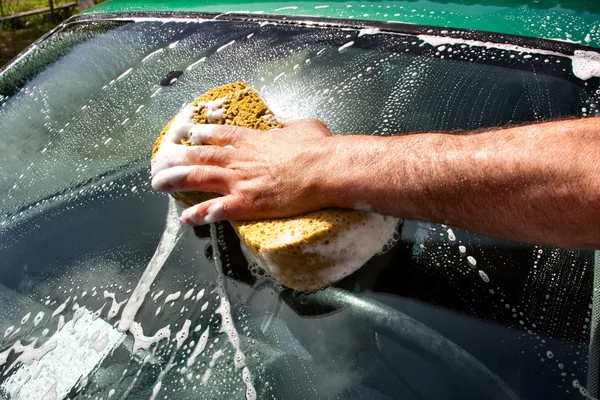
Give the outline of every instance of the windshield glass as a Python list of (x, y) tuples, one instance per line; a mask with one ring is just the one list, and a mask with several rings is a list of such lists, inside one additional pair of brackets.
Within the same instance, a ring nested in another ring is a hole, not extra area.
[(536, 50), (479, 36), (462, 38), (460, 33), (430, 29), (414, 33), (382, 32), (377, 29), (315, 26), (287, 23), (147, 17), (71, 22), (29, 51), (0, 75), (0, 298), (0, 394), (8, 398), (87, 399), (103, 398), (152, 399), (308, 398), (381, 399), (576, 399), (596, 391), (599, 360), (595, 349), (594, 254), (495, 240), (448, 226), (406, 220), (398, 230), (396, 244), (339, 284), (315, 293), (301, 294), (278, 286), (259, 271), (251, 271), (229, 224), (191, 229), (180, 227), (175, 203), (149, 186), (149, 158), (153, 143), (163, 127), (182, 107), (209, 89), (229, 82), (244, 81), (256, 88), (277, 116), (319, 117), (334, 133), (381, 135), (466, 130), (556, 118), (598, 115), (599, 79), (589, 72), (598, 55), (590, 49), (557, 44), (555, 49)]

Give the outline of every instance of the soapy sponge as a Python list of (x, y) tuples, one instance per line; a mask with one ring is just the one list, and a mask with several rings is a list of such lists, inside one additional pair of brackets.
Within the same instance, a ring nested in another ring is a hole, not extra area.
[[(315, 290), (331, 285), (358, 269), (390, 241), (394, 233), (398, 220), (370, 212), (329, 208), (294, 217), (256, 221), (230, 221), (248, 255), (272, 277), (282, 285), (298, 290)], [(258, 94), (247, 83), (235, 82), (218, 87), (207, 92), (190, 104), (194, 107), (209, 103), (217, 106), (217, 110), (202, 105), (193, 115), (193, 122), (197, 124), (212, 123), (236, 125), (266, 131), (280, 127), (275, 117)], [(217, 196), (218, 194), (194, 192), (171, 192), (174, 198), (188, 207)], [(155, 143), (152, 153), (152, 159), (156, 155), (164, 138), (168, 133), (173, 120), (164, 127)], [(189, 141), (182, 139), (180, 145), (192, 145)]]

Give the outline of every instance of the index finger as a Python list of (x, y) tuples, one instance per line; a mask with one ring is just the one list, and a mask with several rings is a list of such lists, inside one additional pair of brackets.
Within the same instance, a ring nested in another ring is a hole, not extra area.
[(231, 125), (209, 124), (198, 124), (191, 130), (190, 140), (193, 144), (200, 145), (231, 146), (235, 147), (244, 142), (246, 137), (260, 131), (238, 126)]

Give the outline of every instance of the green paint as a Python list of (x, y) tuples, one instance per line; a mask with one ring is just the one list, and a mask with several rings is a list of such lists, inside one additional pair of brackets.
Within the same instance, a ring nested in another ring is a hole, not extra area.
[(472, 29), (550, 39), (565, 40), (600, 48), (600, 1), (578, 0), (565, 0), (559, 4), (555, 1), (495, 0), (458, 0), (454, 2), (421, 0), (411, 1), (310, 1), (298, 2), (266, 1), (258, 2), (229, 0), (201, 1), (181, 0), (109, 0), (86, 12), (172, 11), (263, 13), (273, 15), (303, 16), (410, 23), (452, 28)]

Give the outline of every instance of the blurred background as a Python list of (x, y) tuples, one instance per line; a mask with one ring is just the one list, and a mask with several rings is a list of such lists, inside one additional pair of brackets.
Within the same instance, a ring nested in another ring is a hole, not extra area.
[(103, 1), (104, 0), (0, 0), (0, 67), (3, 66), (30, 44), (54, 27), (76, 13)]

